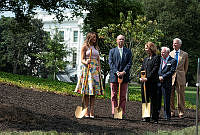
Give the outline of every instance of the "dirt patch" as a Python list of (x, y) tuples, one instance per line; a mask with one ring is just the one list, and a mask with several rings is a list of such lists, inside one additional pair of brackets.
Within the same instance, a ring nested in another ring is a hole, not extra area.
[(173, 117), (170, 122), (163, 119), (163, 112), (161, 112), (161, 117), (158, 124), (148, 123), (141, 122), (141, 102), (133, 102), (131, 101), (127, 102), (127, 109), (126, 118), (122, 120), (116, 120), (112, 118), (111, 111), (111, 106), (110, 99), (96, 99), (95, 112), (95, 119), (75, 119), (74, 113), (76, 106), (81, 105), (81, 97), (62, 95), (57, 94), (50, 92), (43, 92), (31, 89), (27, 89), (3, 83), (0, 83), (0, 131), (31, 131), (35, 130), (46, 131), (52, 131), (74, 133), (94, 133), (117, 134), (127, 134), (131, 133), (136, 134), (142, 134), (148, 131), (156, 132), (158, 130), (178, 130), (187, 127), (195, 125), (195, 110), (191, 110), (187, 109), (185, 112), (185, 119), (180, 119), (177, 117)]

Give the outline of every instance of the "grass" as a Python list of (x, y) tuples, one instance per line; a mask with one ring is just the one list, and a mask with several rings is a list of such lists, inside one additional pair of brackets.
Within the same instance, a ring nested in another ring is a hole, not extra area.
[(59, 133), (55, 131), (51, 131), (47, 132), (38, 131), (24, 132), (19, 132), (13, 131), (15, 132), (0, 132), (0, 135), (72, 135), (72, 133)]
[[(194, 126), (190, 127), (188, 127), (184, 129), (177, 131), (173, 130), (175, 131), (164, 131), (160, 130), (156, 132), (158, 133), (147, 132), (146, 135), (196, 135), (196, 127)], [(198, 126), (198, 134), (200, 134), (200, 126)]]
[[(165, 131), (159, 130), (155, 133), (151, 132), (147, 132), (142, 135), (195, 135), (196, 133), (196, 127), (194, 126), (191, 127), (188, 127), (184, 129), (177, 131)], [(0, 135), (73, 135), (73, 133), (59, 133), (56, 131), (51, 131), (45, 132), (39, 131), (23, 132), (18, 132), (15, 131), (11, 132), (0, 132)], [(78, 135), (84, 135), (88, 133), (86, 133), (75, 133)], [(198, 132), (200, 132), (200, 126), (198, 126)]]
[(2, 72), (0, 72), (0, 82), (3, 82), (12, 84), (16, 85), (20, 87), (31, 88), (40, 89), (38, 90), (52, 91), (58, 93), (63, 93), (74, 94), (73, 91), (74, 90), (76, 85), (71, 83), (69, 83), (58, 81), (53, 80), (49, 79), (44, 79), (30, 76), (16, 75), (8, 73)]
[(197, 88), (193, 87), (186, 87), (185, 94), (186, 107), (189, 108), (195, 109), (196, 107), (196, 100)]

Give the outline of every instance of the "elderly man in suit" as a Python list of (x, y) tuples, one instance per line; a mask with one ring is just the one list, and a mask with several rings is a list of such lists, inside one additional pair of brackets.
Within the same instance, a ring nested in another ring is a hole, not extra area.
[(158, 71), (159, 79), (160, 82), (158, 82), (158, 92), (160, 93), (158, 99), (159, 99), (158, 103), (159, 103), (158, 107), (159, 113), (161, 108), (162, 94), (164, 98), (164, 115), (165, 119), (169, 121), (171, 117), (170, 104), (170, 100), (172, 84), (172, 76), (174, 73), (176, 69), (176, 65), (177, 63), (176, 59), (175, 59), (170, 56), (169, 57), (170, 49), (167, 47), (162, 47), (161, 50), (161, 62), (160, 67)]
[(185, 51), (180, 50), (182, 43), (182, 42), (179, 38), (175, 38), (173, 41), (173, 46), (174, 50), (170, 52), (170, 56), (176, 59), (177, 60), (177, 64), (176, 71), (172, 77), (172, 84), (171, 101), (170, 107), (171, 109), (171, 116), (175, 116), (175, 108), (174, 103), (175, 89), (176, 91), (177, 98), (178, 112), (179, 118), (183, 118), (184, 116), (184, 112), (185, 98), (184, 94), (186, 81), (186, 75), (188, 68), (188, 53), (184, 52)]
[(110, 50), (109, 55), (110, 74), (110, 80), (111, 94), (112, 112), (113, 116), (114, 114), (114, 108), (118, 106), (117, 98), (118, 88), (118, 77), (123, 77), (123, 81), (121, 85), (120, 99), (120, 103), (119, 105), (122, 109), (123, 115), (124, 117), (125, 112), (126, 98), (126, 94), (128, 86), (129, 78), (130, 73), (129, 72), (132, 65), (132, 54), (130, 49), (124, 47), (125, 37), (122, 35), (120, 35), (118, 36), (116, 41), (118, 46), (117, 47)]

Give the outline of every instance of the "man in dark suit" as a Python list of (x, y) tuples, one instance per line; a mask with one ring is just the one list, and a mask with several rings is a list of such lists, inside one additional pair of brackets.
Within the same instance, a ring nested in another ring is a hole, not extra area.
[(123, 114), (123, 115), (125, 114), (126, 96), (126, 94), (128, 86), (130, 72), (129, 72), (132, 65), (132, 54), (130, 49), (124, 47), (124, 45), (125, 37), (122, 35), (120, 35), (118, 36), (116, 41), (118, 46), (117, 47), (110, 50), (109, 55), (110, 74), (110, 78), (111, 96), (112, 110), (112, 114), (114, 114), (114, 108), (118, 106), (117, 98), (118, 90), (118, 77), (123, 77), (123, 81), (121, 85), (120, 100), (120, 105), (118, 105), (122, 108)]
[(161, 108), (162, 96), (163, 94), (164, 100), (164, 115), (165, 119), (169, 121), (171, 117), (170, 104), (170, 100), (172, 84), (172, 76), (174, 73), (176, 69), (176, 63), (177, 63), (176, 59), (175, 59), (170, 56), (169, 57), (170, 49), (166, 47), (162, 47), (161, 50), (161, 57), (162, 55), (160, 67), (158, 73), (160, 82), (158, 83), (158, 87), (159, 97), (158, 95), (159, 102), (158, 109), (160, 113)]

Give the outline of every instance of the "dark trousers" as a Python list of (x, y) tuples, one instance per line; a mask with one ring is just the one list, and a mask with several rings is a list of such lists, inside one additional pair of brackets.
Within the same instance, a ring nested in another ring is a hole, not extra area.
[[(157, 82), (147, 82), (145, 83), (146, 87), (146, 96), (147, 102), (151, 101), (151, 115), (153, 120), (158, 120), (158, 107), (157, 100), (158, 102), (157, 96), (158, 92), (156, 91), (158, 90), (157, 86)], [(145, 103), (144, 91), (144, 87), (142, 83), (141, 89), (142, 101), (142, 103)]]
[(162, 95), (163, 95), (164, 101), (164, 117), (167, 118), (171, 118), (170, 102), (171, 92), (171, 88), (169, 87), (165, 87), (162, 83), (158, 83), (158, 112), (160, 112), (161, 108), (162, 99)]

